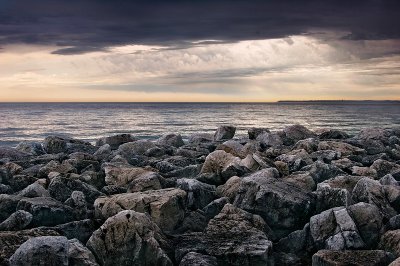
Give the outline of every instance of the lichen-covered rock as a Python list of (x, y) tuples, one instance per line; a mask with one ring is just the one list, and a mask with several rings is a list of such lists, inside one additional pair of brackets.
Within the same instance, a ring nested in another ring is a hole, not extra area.
[(136, 212), (131, 210), (125, 210), (107, 219), (105, 223), (97, 230), (93, 234), (88, 241), (87, 246), (93, 253), (100, 264), (105, 266), (110, 265), (173, 265), (163, 248), (167, 243), (165, 237), (160, 230), (145, 214)]
[(151, 216), (153, 220), (162, 230), (168, 231), (172, 230), (183, 220), (186, 200), (186, 192), (179, 189), (163, 189), (159, 190), (153, 190), (142, 192), (118, 194), (107, 197), (100, 197), (94, 202), (96, 217), (103, 219), (105, 219), (114, 215), (123, 210), (134, 210), (138, 212), (147, 213)]
[(43, 236), (39, 237), (35, 237), (28, 240), (20, 246), (10, 258), (10, 266), (25, 265), (42, 265), (45, 260), (46, 265), (53, 266), (62, 266), (60, 265), (68, 266), (68, 257), (69, 243), (66, 237), (60, 236)]
[(270, 227), (279, 235), (283, 236), (291, 231), (302, 228), (314, 211), (315, 203), (314, 195), (294, 184), (278, 178), (279, 176), (276, 169), (273, 171), (265, 171), (270, 169), (265, 169), (243, 178), (237, 195), (235, 199), (234, 205), (249, 212), (258, 214), (265, 219)]
[(347, 265), (362, 266), (369, 265), (374, 266), (387, 265), (395, 259), (392, 253), (386, 252), (382, 250), (348, 250), (342, 251), (324, 250), (320, 250), (312, 256), (312, 266), (328, 266)]

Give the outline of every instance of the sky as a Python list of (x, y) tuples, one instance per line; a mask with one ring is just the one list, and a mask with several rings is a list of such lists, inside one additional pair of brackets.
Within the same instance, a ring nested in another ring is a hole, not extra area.
[(170, 0), (113, 0), (0, 0), (0, 101), (120, 101), (124, 102), (161, 101), (265, 102), (285, 100), (400, 100), (400, 1), (396, 0), (262, 0)]

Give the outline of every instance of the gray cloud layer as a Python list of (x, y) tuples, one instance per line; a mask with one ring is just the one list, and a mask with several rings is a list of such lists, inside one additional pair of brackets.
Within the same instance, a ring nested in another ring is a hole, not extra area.
[(0, 0), (0, 46), (11, 44), (34, 44), (57, 45), (61, 48), (53, 52), (59, 54), (78, 54), (101, 50), (105, 50), (109, 47), (128, 44), (154, 44), (175, 47), (184, 47), (192, 45), (190, 41), (203, 40), (219, 40), (225, 42), (234, 42), (244, 40), (279, 38), (291, 35), (303, 34), (315, 30), (327, 30), (349, 32), (344, 38), (354, 40), (400, 39), (400, 2), (396, 0), (349, 0), (345, 1), (333, 0), (300, 0), (242, 1), (238, 0), (224, 1), (220, 0), (186, 1), (180, 0), (164, 1), (158, 0), (134, 1), (118, 0), (114, 1), (98, 0)]

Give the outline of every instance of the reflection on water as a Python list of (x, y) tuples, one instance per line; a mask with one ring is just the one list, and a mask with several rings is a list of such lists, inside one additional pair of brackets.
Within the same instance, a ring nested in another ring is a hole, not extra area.
[(280, 129), (287, 125), (299, 123), (313, 129), (328, 127), (341, 129), (353, 134), (362, 128), (375, 126), (386, 127), (400, 126), (400, 106), (399, 102), (387, 103), (374, 103), (367, 103), (268, 103), (263, 104), (255, 103), (0, 103), (0, 145), (14, 145), (23, 140), (42, 140), (46, 135), (57, 134), (92, 141), (102, 136), (119, 133), (130, 133), (143, 138), (154, 138), (166, 132), (179, 132), (185, 137), (195, 132), (213, 132), (219, 124), (232, 124), (238, 127), (237, 134), (245, 134), (247, 129), (251, 127), (266, 127), (273, 130)]

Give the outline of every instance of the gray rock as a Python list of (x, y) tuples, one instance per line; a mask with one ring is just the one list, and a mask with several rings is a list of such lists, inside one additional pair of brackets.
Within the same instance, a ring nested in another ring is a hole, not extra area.
[(136, 140), (138, 140), (130, 134), (119, 134), (111, 136), (101, 138), (96, 141), (96, 146), (100, 147), (104, 145), (109, 145), (111, 149), (115, 150), (116, 149), (122, 144), (135, 141)]
[(217, 146), (216, 150), (224, 150), (224, 151), (233, 155), (237, 157), (244, 158), (245, 156), (244, 151), (244, 147), (239, 141), (233, 140), (228, 140)]
[(261, 134), (265, 132), (270, 132), (269, 129), (265, 128), (253, 128), (255, 127), (248, 129), (248, 133), (249, 139), (253, 140), (257, 139), (257, 137)]
[(89, 219), (85, 219), (83, 220), (77, 221), (73, 221), (68, 223), (57, 225), (53, 227), (51, 227), (47, 228), (53, 230), (56, 232), (68, 238), (69, 239), (78, 239), (81, 243), (86, 243), (94, 231), (98, 229), (101, 225), (101, 223), (99, 220)]
[(395, 216), (394, 216), (390, 219), (388, 223), (389, 227), (391, 230), (395, 230), (400, 229), (400, 214), (399, 214)]
[(157, 147), (155, 146), (157, 145), (150, 141), (146, 140), (137, 140), (137, 141), (125, 143), (119, 146), (117, 153), (121, 155), (128, 160), (136, 155), (141, 155), (145, 154), (145, 152), (151, 148)]
[(366, 176), (370, 177), (374, 179), (378, 177), (377, 172), (375, 169), (368, 167), (364, 167), (354, 166), (350, 169), (352, 170), (352, 175), (362, 176)]
[(313, 161), (308, 153), (303, 149), (299, 150), (294, 150), (288, 153), (284, 154), (283, 154), (277, 157), (276, 160), (281, 161), (282, 161), (288, 164), (289, 170), (290, 172), (294, 172), (299, 170), (303, 167), (307, 165), (309, 165), (313, 163)]
[(217, 194), (220, 196), (226, 197), (230, 199), (231, 202), (233, 202), (239, 190), (241, 182), (241, 178), (237, 176), (232, 176), (234, 177), (229, 178), (226, 183), (217, 187)]
[(380, 248), (393, 253), (395, 256), (400, 257), (400, 229), (396, 230), (392, 230), (385, 232), (383, 236), (382, 236), (379, 244), (379, 248)]
[(219, 126), (214, 135), (214, 140), (219, 141), (219, 140), (223, 140), (232, 139), (234, 136), (236, 131), (236, 127), (228, 125), (223, 125)]
[(204, 215), (207, 219), (211, 219), (213, 218), (218, 214), (219, 214), (223, 207), (228, 203), (229, 203), (229, 199), (225, 197), (221, 197), (223, 198), (219, 198), (211, 202), (202, 209), (204, 213)]
[(390, 174), (388, 174), (386, 175), (379, 180), (379, 182), (383, 185), (395, 186), (399, 186), (399, 184), (397, 180)]
[(319, 142), (317, 139), (313, 138), (306, 138), (308, 139), (299, 140), (294, 146), (294, 150), (299, 150), (303, 149), (304, 150), (310, 154), (316, 151), (317, 151)]
[(189, 138), (189, 143), (194, 144), (206, 143), (213, 142), (214, 140), (214, 136), (212, 134), (206, 133), (193, 133)]
[(8, 159), (13, 161), (22, 160), (27, 158), (31, 156), (31, 154), (24, 152), (21, 151), (11, 147), (5, 146), (0, 146), (0, 159)]
[(36, 142), (24, 141), (18, 144), (15, 149), (19, 151), (31, 154), (36, 156), (44, 154), (45, 152), (41, 144), (41, 143)]
[(315, 192), (317, 198), (316, 203), (316, 212), (319, 213), (326, 210), (336, 207), (344, 206), (346, 207), (352, 204), (351, 193), (347, 189), (339, 187), (332, 187), (329, 183), (323, 182), (317, 185), (317, 189)]
[(87, 246), (93, 253), (101, 265), (173, 265), (171, 261), (162, 247), (167, 245), (165, 237), (157, 226), (144, 214), (129, 210), (122, 211), (106, 220), (106, 222), (97, 230), (93, 234), (88, 241)]
[(68, 261), (69, 265), (82, 266), (98, 266), (99, 264), (97, 263), (95, 258), (92, 252), (76, 239), (71, 239), (70, 241), (69, 239)]
[(44, 236), (32, 238), (28, 240), (20, 246), (10, 258), (10, 266), (25, 265), (43, 265), (44, 259), (45, 257), (46, 265), (57, 266), (63, 265), (68, 266), (68, 257), (69, 243), (66, 237), (59, 236)]
[(62, 174), (73, 173), (77, 173), (77, 169), (67, 161), (63, 161), (60, 165), (60, 163), (56, 161), (51, 161), (48, 163), (39, 170), (38, 176), (41, 178), (47, 178), (49, 173), (52, 172), (57, 172)]
[(203, 183), (197, 180), (193, 179), (182, 178), (177, 180), (176, 187), (183, 190), (187, 192), (187, 199), (186, 204), (187, 208), (194, 210), (196, 209), (200, 209), (204, 207), (216, 198), (216, 190), (215, 186)]
[(284, 236), (294, 230), (302, 228), (314, 211), (315, 203), (315, 196), (294, 184), (277, 178), (276, 179), (277, 171), (265, 171), (269, 169), (264, 169), (242, 179), (238, 193), (234, 202), (235, 206), (252, 213), (257, 213), (267, 221), (269, 226), (273, 229), (277, 236)]
[(339, 130), (331, 129), (326, 129), (319, 132), (318, 133), (318, 138), (322, 140), (331, 139), (345, 139), (349, 138), (349, 135), (345, 132)]
[(218, 185), (223, 184), (231, 177), (236, 175), (241, 176), (249, 170), (243, 166), (241, 158), (236, 157), (231, 154), (221, 150), (216, 150), (208, 155), (202, 167), (200, 174), (199, 180), (206, 183)]
[(288, 126), (283, 129), (285, 136), (288, 139), (293, 143), (295, 143), (300, 140), (310, 138), (312, 138), (316, 136), (316, 134), (309, 130), (305, 127), (301, 125), (297, 124), (296, 125)]
[(21, 200), (21, 197), (16, 195), (14, 195), (0, 194), (0, 222), (2, 222), (8, 218), (11, 214), (15, 212), (17, 206), (19, 201)]
[(184, 143), (181, 135), (179, 134), (175, 134), (172, 133), (161, 136), (159, 139), (156, 140), (156, 144), (166, 146), (173, 146), (177, 148), (178, 148), (184, 145), (186, 143)]
[(308, 171), (311, 175), (316, 183), (319, 183), (337, 176), (347, 174), (337, 167), (331, 164), (326, 164), (322, 162), (318, 161), (306, 166), (301, 169), (303, 171)]
[(19, 201), (17, 206), (17, 210), (23, 210), (28, 212), (33, 215), (32, 223), (31, 221), (32, 226), (50, 226), (64, 223), (72, 221), (74, 219), (73, 210), (69, 207), (64, 205), (60, 202), (52, 198), (46, 197), (38, 197), (34, 198), (26, 198)]
[(159, 190), (153, 190), (142, 192), (119, 194), (113, 195), (110, 197), (101, 197), (97, 199), (94, 204), (96, 218), (105, 219), (114, 215), (123, 210), (134, 210), (138, 212), (147, 213), (151, 216), (154, 222), (164, 231), (171, 231), (178, 226), (183, 219), (185, 210), (186, 192), (179, 189), (163, 189)]
[(385, 160), (379, 159), (375, 161), (374, 162), (371, 166), (372, 169), (376, 170), (378, 177), (382, 177), (388, 174), (393, 174), (399, 172), (400, 172), (400, 165)]
[(18, 193), (19, 196), (24, 197), (30, 198), (37, 197), (50, 197), (50, 193), (45, 189), (43, 185), (38, 182), (36, 182), (28, 186)]
[(318, 146), (318, 150), (333, 150), (340, 153), (342, 155), (340, 156), (359, 155), (363, 155), (365, 152), (365, 150), (352, 145), (344, 142), (334, 141), (321, 141)]
[(49, 136), (45, 138), (43, 145), (44, 150), (48, 153), (51, 154), (65, 153), (69, 154), (75, 152), (86, 152), (92, 154), (96, 151), (96, 147), (95, 147), (89, 143), (81, 140), (74, 139), (57, 136)]
[(361, 266), (370, 265), (372, 266), (387, 265), (396, 258), (391, 253), (380, 250), (350, 250), (342, 251), (324, 250), (320, 250), (312, 256), (312, 266), (325, 266), (348, 265)]
[(15, 231), (0, 231), (0, 265), (9, 265), (8, 259), (12, 256), (19, 247), (26, 241), (31, 238), (41, 236), (58, 236), (59, 234), (53, 230), (48, 229), (44, 228), (36, 228), (32, 229)]
[(111, 146), (108, 144), (104, 144), (93, 154), (97, 160), (104, 160), (108, 158), (112, 153)]
[(1, 223), (0, 224), (0, 230), (7, 231), (21, 230), (25, 228), (31, 223), (33, 216), (28, 212), (22, 210), (18, 210), (9, 216), (6, 220)]
[(263, 132), (263, 133), (257, 136), (256, 140), (263, 144), (264, 146), (271, 147), (275, 147), (283, 145), (283, 141), (279, 135), (275, 133), (265, 132)]
[(189, 252), (183, 257), (179, 265), (180, 266), (191, 266), (195, 265), (200, 266), (217, 266), (217, 260), (215, 257), (194, 252)]

